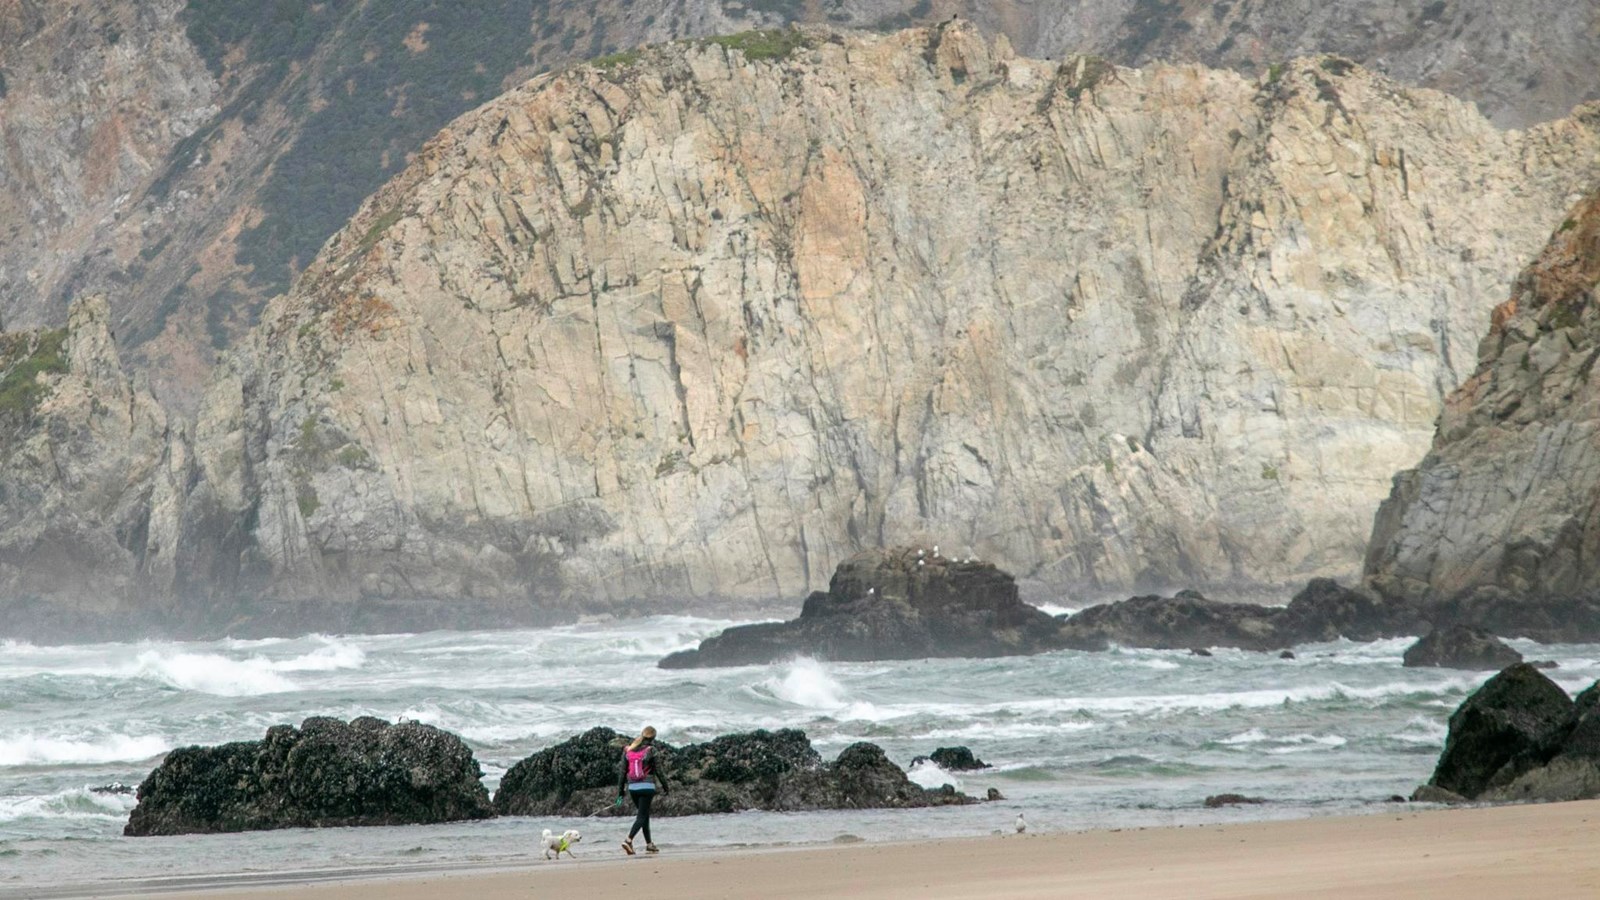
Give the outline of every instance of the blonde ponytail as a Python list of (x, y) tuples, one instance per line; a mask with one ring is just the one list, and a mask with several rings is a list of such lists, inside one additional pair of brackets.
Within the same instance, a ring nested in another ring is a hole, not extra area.
[(638, 737), (628, 746), (627, 750), (637, 750), (644, 742), (655, 738), (656, 734), (656, 730), (651, 726), (646, 726)]

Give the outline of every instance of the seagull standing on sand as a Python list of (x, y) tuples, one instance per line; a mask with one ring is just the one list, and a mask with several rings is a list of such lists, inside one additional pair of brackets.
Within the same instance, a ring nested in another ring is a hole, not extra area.
[(1023, 813), (1019, 812), (1014, 825), (1016, 833), (1021, 834), (1026, 832), (1027, 826)]

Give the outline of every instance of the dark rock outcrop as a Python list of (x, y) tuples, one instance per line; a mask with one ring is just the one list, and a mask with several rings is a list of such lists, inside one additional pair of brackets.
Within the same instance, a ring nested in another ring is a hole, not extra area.
[[(667, 816), (733, 812), (754, 809), (791, 811), (830, 809), (917, 807), (975, 802), (952, 789), (926, 790), (916, 785), (874, 745), (860, 742), (847, 747), (833, 763), (824, 764), (802, 731), (785, 729), (774, 732), (762, 730), (719, 737), (706, 743), (680, 746), (656, 742), (671, 791), (656, 798), (652, 814)], [(625, 736), (609, 728), (599, 727), (519, 761), (504, 777), (493, 801), (496, 812), (508, 815), (632, 815), (631, 807), (613, 806)]]
[(1409, 606), (1389, 601), (1375, 592), (1362, 588), (1347, 587), (1330, 578), (1317, 578), (1310, 581), (1286, 606), (1280, 628), (1282, 638), (1292, 643), (1303, 643), (1335, 640), (1341, 637), (1361, 643), (1388, 637), (1422, 633), (1427, 627)]
[(1571, 699), (1529, 664), (1523, 663), (1507, 668), (1461, 705), (1452, 717), (1446, 747), (1432, 781), (1416, 790), (1411, 799), (1429, 802), (1459, 803), (1474, 800), (1490, 802), (1549, 802), (1600, 798), (1600, 682)]
[(1213, 601), (1190, 589), (1169, 597), (1147, 596), (1091, 607), (1065, 618), (1062, 633), (1065, 644), (1076, 649), (1102, 649), (1110, 644), (1158, 649), (1229, 647), (1266, 653), (1305, 643), (1338, 640), (1368, 641), (1426, 630), (1426, 624), (1409, 605), (1392, 603), (1370, 590), (1344, 587), (1330, 578), (1313, 579), (1284, 607)]
[(1169, 598), (1151, 595), (1087, 608), (1067, 618), (1062, 630), (1071, 646), (1081, 648), (1102, 647), (1109, 644), (1160, 649), (1231, 647), (1250, 650), (1275, 650), (1285, 646), (1279, 632), (1283, 609), (1245, 603), (1226, 603), (1209, 600), (1196, 591), (1186, 589)]
[(1459, 592), (1449, 599), (1425, 608), (1430, 620), (1440, 624), (1468, 624), (1481, 627), (1497, 635), (1528, 638), (1543, 643), (1579, 643), (1593, 641), (1600, 635), (1600, 594), (1593, 591), (1568, 593), (1562, 592), (1520, 592), (1493, 585), (1482, 585)]
[(208, 747), (194, 746), (173, 750), (138, 788), (138, 802), (123, 833), (130, 836), (230, 832), (296, 827), (419, 824), (490, 817), (492, 812), (479, 765), (466, 745), (455, 735), (427, 725), (410, 722), (395, 724), (364, 716), (347, 723), (333, 718), (311, 717), (298, 728), (283, 724), (269, 729), (263, 740)]
[(1549, 741), (1521, 766), (1496, 777), (1480, 799), (1548, 802), (1600, 798), (1600, 713), (1596, 702), (1600, 697), (1600, 685), (1595, 685), (1579, 694), (1574, 703), (1566, 727), (1562, 729), (1559, 740)]
[(971, 771), (984, 769), (992, 767), (979, 759), (966, 746), (948, 747), (939, 747), (929, 755), (915, 757), (912, 761), (913, 766), (925, 760), (948, 772)]
[(1573, 700), (1536, 668), (1519, 662), (1494, 676), (1469, 698), (1451, 715), (1445, 747), (1429, 784), (1473, 800), (1494, 784), (1507, 784), (1548, 759), (1572, 726)]
[(951, 560), (926, 549), (902, 548), (867, 550), (850, 557), (836, 569), (827, 592), (813, 592), (805, 601), (799, 619), (734, 627), (702, 642), (699, 648), (675, 653), (659, 662), (663, 669), (761, 664), (802, 655), (827, 660), (861, 660), (948, 657), (985, 657), (1039, 653), (1064, 647), (1058, 620), (1019, 599), (1014, 578), (988, 562)]
[(1523, 661), (1523, 656), (1486, 630), (1473, 626), (1456, 624), (1435, 629), (1405, 651), (1402, 662), (1405, 667), (1435, 667), (1474, 670), (1500, 670)]

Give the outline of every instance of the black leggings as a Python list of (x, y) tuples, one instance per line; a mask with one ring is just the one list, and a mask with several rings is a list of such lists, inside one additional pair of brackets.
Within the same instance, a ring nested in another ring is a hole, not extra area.
[(655, 794), (654, 790), (630, 790), (629, 795), (637, 810), (637, 815), (628, 836), (629, 841), (642, 830), (646, 843), (652, 843), (649, 820), (651, 805)]

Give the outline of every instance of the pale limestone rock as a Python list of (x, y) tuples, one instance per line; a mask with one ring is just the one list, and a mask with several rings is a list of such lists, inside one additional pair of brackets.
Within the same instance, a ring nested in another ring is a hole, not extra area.
[(1600, 174), (1592, 117), (1501, 133), (1463, 102), (1312, 58), (1291, 64), (1276, 81), (1184, 66), (1118, 70), (1084, 58), (1055, 63), (1016, 58), (961, 24), (882, 37), (809, 31), (806, 45), (779, 62), (755, 61), (713, 45), (650, 50), (638, 65), (541, 77), (453, 123), (327, 247), (292, 294), (275, 302), (200, 416), (197, 457), (214, 532), (242, 533), (251, 587), (280, 603), (457, 604), (454, 614), (526, 619), (555, 612), (797, 597), (825, 583), (835, 563), (862, 546), (943, 542), (1053, 589), (1089, 595), (1168, 585), (1270, 584), (1354, 571), (1390, 474), (1426, 451), (1440, 398), (1471, 370), (1470, 343), (1491, 301), (1559, 220), (1572, 188)]
[[(36, 378), (41, 390), (30, 413), (6, 420), (8, 433), (0, 437), (0, 613), (8, 629), (27, 629), (30, 634), (102, 633), (166, 605), (158, 600), (172, 580), (180, 517), (174, 499), (185, 487), (183, 449), (170, 432), (166, 415), (148, 391), (123, 374), (109, 327), (109, 303), (96, 294), (74, 303), (61, 347), (65, 371), (47, 370)], [(8, 335), (26, 346), (47, 346), (53, 335)]]

